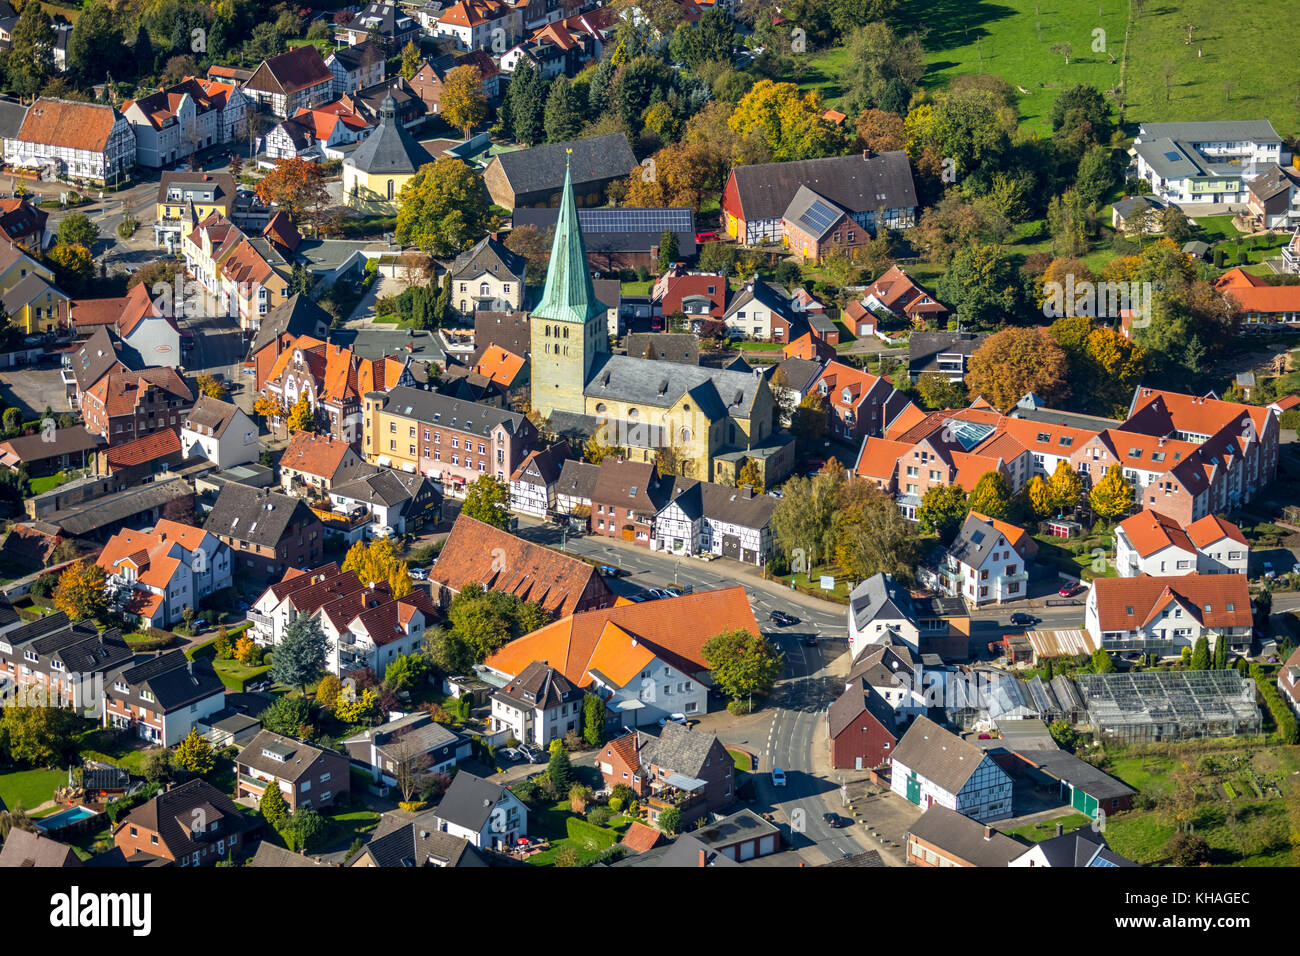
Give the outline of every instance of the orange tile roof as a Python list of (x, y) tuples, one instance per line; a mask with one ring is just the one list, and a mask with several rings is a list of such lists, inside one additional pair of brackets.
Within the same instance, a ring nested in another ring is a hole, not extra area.
[[(890, 383), (885, 379), (836, 361), (831, 361), (813, 383), (813, 387), (818, 387), (824, 382), (828, 389), (828, 399), (834, 404), (846, 405), (855, 408), (862, 404), (870, 393), (883, 384), (886, 391), (893, 389)], [(849, 401), (845, 402), (843, 393), (847, 388), (849, 395)]]
[(641, 853), (646, 852), (656, 846), (661, 836), (660, 830), (635, 820), (628, 829), (620, 843), (624, 846), (629, 848), (632, 852)]
[(143, 464), (170, 455), (178, 455), (181, 451), (181, 442), (178, 428), (170, 427), (127, 442), (111, 446), (103, 452), (110, 474), (119, 469)]
[(1000, 519), (995, 519), (973, 510), (968, 514), (990, 525), (1007, 539), (1008, 543), (1018, 551), (1023, 543), (1031, 538), (1027, 531), (1015, 525)]
[(193, 395), (175, 370), (169, 367), (153, 367), (138, 371), (113, 372), (103, 377), (89, 389), (89, 393), (101, 402), (110, 417), (132, 414), (143, 396), (152, 388), (157, 388), (185, 401), (192, 400)]
[(115, 124), (123, 117), (111, 106), (46, 98), (41, 97), (28, 110), (17, 135), (19, 141), (66, 148), (99, 152), (105, 151)]
[(814, 338), (811, 333), (806, 333), (785, 346), (783, 350), (783, 358), (798, 358), (810, 361), (820, 361), (824, 359), (833, 357), (836, 353), (834, 348), (820, 339)]
[(1099, 578), (1092, 582), (1097, 603), (1099, 628), (1103, 631), (1124, 631), (1136, 629), (1152, 619), (1159, 611), (1173, 602), (1179, 603), (1206, 627), (1249, 627), (1252, 623), (1250, 596), (1245, 574), (1192, 574), (1177, 577), (1142, 576), (1127, 578)]
[(587, 665), (587, 671), (599, 674), (612, 681), (617, 686), (625, 686), (654, 661), (655, 655), (649, 648), (635, 641), (632, 635), (614, 623), (607, 623)]
[(477, 365), (473, 366), (473, 371), (506, 388), (511, 387), (522, 370), (526, 360), (523, 357), (509, 351), (496, 344), (491, 344), (484, 352)]
[[(649, 647), (657, 656), (687, 673), (701, 673), (709, 669), (700, 650), (711, 637), (728, 630), (744, 629), (756, 634), (760, 632), (743, 586), (699, 592), (677, 597), (573, 614), (508, 644), (486, 659), (487, 666), (514, 677), (535, 660), (551, 665), (579, 688), (591, 684), (590, 663), (601, 641), (611, 641), (612, 647), (601, 648), (601, 659), (609, 666), (622, 655), (635, 657), (641, 644)], [(618, 627), (605, 628), (611, 622)]]
[(1187, 529), (1187, 534), (1191, 541), (1199, 548), (1203, 549), (1224, 538), (1228, 538), (1245, 546), (1249, 546), (1247, 540), (1237, 525), (1211, 514), (1204, 517), (1192, 523)]
[(972, 492), (981, 477), (991, 471), (998, 471), (998, 460), (984, 455), (953, 451), (952, 455), (953, 463), (956, 469), (956, 475), (953, 483), (960, 486), (968, 493)]
[(1180, 431), (1196, 434), (1214, 434), (1226, 428), (1240, 434), (1245, 414), (1253, 421), (1257, 434), (1262, 433), (1271, 414), (1267, 406), (1257, 406), (1142, 387), (1136, 394), (1130, 419), (1125, 424), (1125, 429), (1140, 412), (1158, 404), (1166, 410), (1174, 428)]
[(926, 413), (913, 403), (909, 403), (893, 420), (886, 429), (883, 437), (890, 440), (897, 440), (927, 418)]
[(912, 450), (912, 445), (904, 442), (868, 437), (864, 441), (854, 472), (856, 476), (888, 480), (893, 478), (896, 471), (899, 459)]
[(168, 586), (175, 571), (181, 565), (181, 559), (171, 554), (178, 545), (187, 556), (193, 554), (210, 535), (201, 529), (162, 518), (151, 531), (124, 530), (112, 535), (95, 562), (107, 573), (112, 574), (124, 563), (136, 568), (143, 583), (164, 589)]
[(299, 431), (293, 434), (289, 444), (280, 461), (281, 468), (330, 479), (335, 476), (351, 449), (348, 443), (331, 435), (319, 436), (309, 432)]
[(1176, 547), (1193, 554), (1197, 549), (1182, 526), (1173, 519), (1148, 509), (1131, 516), (1123, 521), (1118, 526), (1141, 557), (1145, 558), (1167, 547)]

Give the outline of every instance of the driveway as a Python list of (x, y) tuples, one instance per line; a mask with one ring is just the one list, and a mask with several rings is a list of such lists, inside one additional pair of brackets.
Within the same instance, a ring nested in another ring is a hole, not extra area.
[(57, 414), (70, 410), (65, 386), (62, 381), (58, 366), (50, 367), (23, 366), (0, 372), (0, 398), (6, 406), (17, 406), (26, 410), (24, 418), (29, 420), (39, 416), (48, 408)]

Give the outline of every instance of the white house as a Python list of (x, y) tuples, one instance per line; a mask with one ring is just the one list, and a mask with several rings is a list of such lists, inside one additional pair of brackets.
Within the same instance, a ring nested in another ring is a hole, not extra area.
[(765, 564), (772, 548), (770, 522), (777, 500), (767, 495), (755, 495), (751, 489), (726, 487), (712, 483), (680, 479), (674, 489), (678, 492), (655, 517), (652, 547), (674, 554), (684, 555), (705, 552), (731, 557), (758, 566)]
[(459, 0), (443, 9), (434, 26), (434, 37), (451, 37), (459, 51), (490, 50), (495, 53), (504, 53), (523, 37), (523, 17), (520, 8), (503, 0)]
[(891, 791), (925, 810), (934, 805), (942, 806), (980, 822), (989, 822), (1012, 816), (1012, 778), (985, 752), (944, 729), (924, 716), (918, 716), (896, 747), (892, 758)]
[(1144, 510), (1120, 523), (1116, 529), (1115, 571), (1122, 577), (1141, 575), (1172, 576), (1187, 574), (1246, 574), (1249, 544), (1237, 526), (1214, 515), (1208, 515), (1185, 527), (1158, 512)]
[(1290, 154), (1284, 151), (1281, 138), (1267, 120), (1219, 121), (1141, 124), (1131, 151), (1137, 176), (1150, 184), (1152, 193), (1167, 201), (1180, 205), (1247, 203), (1249, 199), (1248, 181), (1268, 167), (1288, 163)]
[(862, 681), (899, 716), (908, 717), (925, 714), (930, 706), (942, 706), (946, 698), (946, 677), (953, 669), (942, 665), (927, 667), (901, 643), (870, 645), (853, 665), (846, 682), (846, 689)]
[(477, 848), (502, 848), (514, 845), (518, 838), (527, 835), (528, 811), (524, 804), (505, 787), (462, 770), (457, 773), (434, 813), (440, 831), (467, 840)]
[(207, 661), (190, 661), (178, 650), (147, 658), (115, 675), (101, 696), (100, 715), (103, 726), (134, 731), (136, 736), (160, 746), (174, 746), (186, 737), (197, 724), (225, 707), (225, 686)]
[(424, 590), (416, 590), (406, 597), (394, 600), (386, 588), (370, 585), (362, 590), (322, 604), (319, 611), (322, 628), (327, 640), (326, 670), (341, 676), (352, 670), (369, 668), (382, 679), (388, 665), (398, 658), (421, 650), (427, 621), (426, 612), (431, 615), (433, 608)]
[(748, 282), (743, 290), (736, 295), (726, 309), (723, 319), (731, 336), (738, 338), (744, 337), (765, 341), (779, 339), (778, 331), (788, 327), (794, 314), (787, 294), (774, 285), (754, 277)]
[(1300, 649), (1297, 649), (1284, 664), (1277, 677), (1277, 686), (1283, 698), (1300, 719)]
[(910, 593), (891, 576), (881, 573), (863, 581), (851, 592), (848, 619), (850, 649), (855, 660), (871, 645), (901, 643), (914, 654), (918, 653), (920, 630), (914, 616)]
[(544, 517), (556, 510), (556, 489), (570, 452), (568, 441), (561, 441), (544, 450), (531, 452), (510, 477), (510, 511)]
[(1220, 638), (1228, 641), (1230, 651), (1239, 654), (1248, 653), (1252, 640), (1253, 621), (1250, 595), (1245, 574), (1186, 574), (1179, 576), (1140, 576), (1095, 579), (1088, 594), (1085, 612), (1085, 627), (1096, 647), (1133, 657), (1139, 654), (1179, 655), (1183, 647), (1193, 647), (1200, 636), (1206, 636), (1211, 652)]
[(947, 594), (964, 598), (970, 605), (979, 606), (1024, 598), (1028, 593), (1028, 564), (1037, 553), (1037, 544), (1026, 531), (1006, 522), (971, 511), (960, 531), (946, 552), (938, 574), (940, 586)]
[(592, 503), (592, 496), (600, 470), (599, 466), (590, 463), (569, 459), (564, 462), (555, 487), (555, 511), (562, 515), (573, 515), (576, 511), (590, 515)]
[(428, 762), (421, 768), (420, 773), (449, 773), (460, 761), (471, 756), (472, 742), (469, 737), (448, 729), (433, 721), (429, 714), (419, 711), (366, 730), (341, 742), (340, 749), (344, 750), (353, 764), (368, 769), (375, 781), (390, 787), (396, 785), (399, 766), (413, 758), (426, 757)]
[(228, 142), (244, 130), (249, 103), (236, 85), (188, 77), (180, 83), (141, 98), (124, 107), (123, 114), (135, 133), (137, 164), (155, 169), (169, 164), (213, 145)]
[(237, 405), (201, 393), (198, 399), (187, 415), (181, 429), (181, 444), (186, 458), (203, 457), (225, 470), (236, 465), (259, 461), (260, 453), (257, 426)]
[(231, 549), (214, 535), (193, 526), (162, 518), (151, 531), (121, 530), (108, 541), (96, 562), (105, 572), (109, 589), (122, 595), (123, 615), (138, 622), (140, 627), (166, 628), (182, 620), (185, 608), (197, 608), (201, 599), (232, 585), (233, 566)]
[(131, 123), (112, 106), (39, 97), (28, 109), (14, 137), (3, 139), (4, 164), (18, 169), (39, 170), (65, 180), (81, 180), (100, 185), (119, 183), (127, 179), (136, 162), (136, 139)]
[(584, 693), (553, 668), (535, 660), (515, 678), (491, 695), (491, 734), (507, 733), (509, 737), (526, 744), (546, 748), (552, 740), (561, 739), (570, 731), (582, 731)]
[(333, 485), (328, 494), (334, 511), (349, 514), (362, 509), (374, 518), (372, 528), (390, 528), (397, 534), (417, 531), (426, 524), (436, 524), (440, 517), (443, 497), (431, 480), (425, 476), (386, 469), (374, 469)]

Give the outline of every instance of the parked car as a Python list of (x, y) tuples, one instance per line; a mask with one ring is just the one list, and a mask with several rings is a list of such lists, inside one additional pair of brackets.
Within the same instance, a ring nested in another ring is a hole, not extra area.
[(1029, 626), (1037, 623), (1039, 619), (1027, 613), (1021, 612), (1016, 612), (1011, 615), (1010, 619), (1010, 623), (1015, 626)]
[(677, 597), (682, 596), (685, 592), (680, 588), (674, 585), (666, 587), (662, 590), (670, 597)]
[(798, 619), (779, 610), (773, 610), (769, 615), (769, 620), (782, 627), (789, 626), (799, 623)]
[(719, 237), (716, 231), (707, 230), (709, 231), (701, 231), (696, 233), (695, 240), (697, 244), (701, 244), (710, 242), (719, 241)]
[(1267, 579), (1273, 579), (1276, 575), (1275, 569), (1270, 561), (1263, 561), (1263, 576)]
[(660, 727), (664, 727), (670, 721), (680, 724), (684, 726), (688, 724), (686, 716), (682, 713), (673, 713), (666, 717), (660, 719), (659, 724)]
[(768, 492), (769, 496), (778, 499), (783, 499), (783, 492), (779, 489), (777, 489), (772, 491)]
[(718, 556), (712, 552), (698, 552), (693, 556), (705, 562), (713, 560)]
[(1080, 585), (1072, 583), (1067, 583), (1059, 589), (1058, 594), (1062, 597), (1073, 597), (1080, 589)]
[(786, 779), (784, 770), (778, 767), (772, 770), (772, 783), (774, 787), (783, 788), (786, 784)]
[(810, 634), (805, 637), (805, 646), (816, 647), (818, 642), (816, 634)]
[(409, 569), (409, 576), (415, 580), (424, 581), (428, 579), (428, 570), (424, 568), (417, 568)]
[(1296, 562), (1293, 566), (1291, 573), (1294, 574), (1300, 574), (1300, 562)]

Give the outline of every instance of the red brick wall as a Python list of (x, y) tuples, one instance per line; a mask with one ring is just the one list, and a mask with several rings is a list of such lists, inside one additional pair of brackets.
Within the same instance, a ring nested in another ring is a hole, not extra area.
[(856, 765), (856, 758), (860, 756), (864, 768), (874, 768), (888, 759), (897, 743), (896, 735), (882, 726), (868, 713), (864, 712), (855, 721), (844, 728), (837, 737), (831, 738), (831, 764), (833, 769), (853, 769)]

